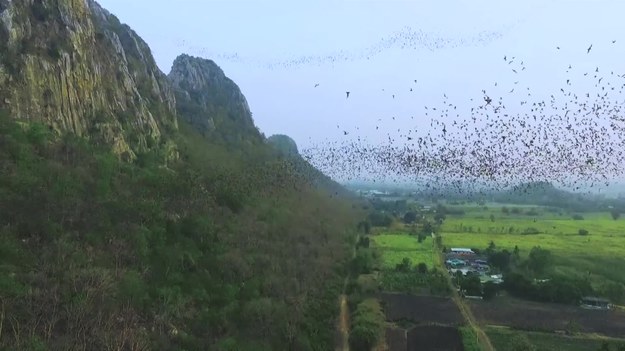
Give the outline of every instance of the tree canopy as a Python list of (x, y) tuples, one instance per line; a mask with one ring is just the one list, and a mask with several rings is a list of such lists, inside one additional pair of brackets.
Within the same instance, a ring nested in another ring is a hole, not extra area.
[(272, 156), (270, 150), (252, 147), (235, 152), (223, 146), (212, 144), (183, 126), (178, 142), (181, 159), (164, 165), (156, 147), (135, 163), (124, 162), (105, 149), (75, 136), (56, 136), (39, 124), (23, 125), (0, 118), (0, 268), (0, 292), (5, 331), (11, 328), (17, 333), (2, 333), (2, 344), (9, 349), (35, 349), (33, 345), (62, 349), (117, 349), (130, 343), (144, 349), (179, 350), (215, 349), (228, 350), (267, 350), (278, 349), (325, 350), (332, 349), (336, 301), (349, 261), (358, 217), (352, 204), (318, 190), (295, 172), (285, 172), (286, 164)]

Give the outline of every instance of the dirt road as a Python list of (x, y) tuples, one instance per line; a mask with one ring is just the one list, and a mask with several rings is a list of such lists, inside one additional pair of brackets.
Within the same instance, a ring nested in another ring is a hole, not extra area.
[(335, 351), (349, 351), (349, 310), (347, 301), (347, 297), (344, 293), (340, 297), (340, 313), (338, 326), (339, 338)]
[[(338, 321), (337, 326), (337, 335), (335, 347), (335, 351), (349, 351), (349, 330), (350, 326), (349, 309), (346, 292), (348, 283), (350, 278), (349, 273), (343, 283), (343, 294), (339, 295), (339, 300), (340, 312)], [(352, 254), (352, 258), (356, 256), (357, 249), (356, 244), (354, 244)], [(356, 238), (356, 243), (360, 240), (360, 234)]]
[[(482, 349), (482, 351), (496, 351), (487, 335), (476, 321), (475, 317), (464, 299), (459, 295), (449, 275), (447, 275), (449, 284), (452, 291), (452, 299), (458, 307), (466, 322), (475, 332), (478, 343)], [(440, 267), (444, 267), (442, 254), (440, 254), (441, 248), (433, 244), (435, 249), (438, 254), (434, 257), (439, 261), (437, 262)]]

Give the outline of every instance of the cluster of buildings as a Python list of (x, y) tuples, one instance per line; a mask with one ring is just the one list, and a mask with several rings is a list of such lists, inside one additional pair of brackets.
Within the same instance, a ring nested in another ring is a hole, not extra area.
[(373, 189), (371, 190), (357, 190), (357, 193), (364, 197), (371, 198), (385, 196), (391, 196), (390, 192), (386, 191), (382, 191)]
[(463, 276), (470, 275), (476, 275), (480, 277), (480, 281), (483, 283), (490, 281), (496, 284), (500, 284), (503, 283), (502, 274), (491, 275), (489, 274), (491, 270), (485, 258), (477, 255), (473, 250), (466, 248), (451, 248), (446, 254), (446, 258), (445, 265), (451, 275), (457, 274), (457, 272), (461, 272)]
[[(446, 253), (445, 262), (446, 267), (451, 275), (455, 275), (457, 272), (461, 272), (464, 276), (469, 275), (478, 275), (482, 284), (489, 281), (495, 284), (499, 284), (503, 283), (503, 276), (500, 274), (490, 274), (490, 268), (485, 258), (478, 256), (473, 250), (466, 248), (452, 248)], [(608, 299), (596, 297), (588, 296), (582, 298), (580, 302), (580, 306), (585, 309), (604, 310), (610, 310), (613, 306)], [(535, 280), (536, 283), (544, 283), (550, 280), (548, 279)]]

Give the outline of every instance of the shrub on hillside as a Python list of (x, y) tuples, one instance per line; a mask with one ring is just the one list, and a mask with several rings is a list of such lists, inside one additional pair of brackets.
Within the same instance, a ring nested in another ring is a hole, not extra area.
[(584, 229), (579, 229), (578, 234), (582, 236), (585, 236), (589, 234), (588, 230)]
[(572, 219), (575, 220), (584, 220), (584, 217), (583, 216), (579, 214), (576, 214), (572, 216)]

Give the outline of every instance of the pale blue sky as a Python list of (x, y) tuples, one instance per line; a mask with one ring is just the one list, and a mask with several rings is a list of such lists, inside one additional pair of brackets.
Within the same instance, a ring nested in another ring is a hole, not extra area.
[[(483, 88), (502, 96), (519, 77), (509, 71), (502, 58), (515, 56), (528, 66), (521, 81), (536, 91), (543, 89), (546, 94), (556, 91), (563, 85), (564, 70), (570, 63), (576, 66), (621, 68), (625, 51), (625, 23), (622, 19), (625, 3), (621, 1), (366, 1), (307, 1), (246, 1), (236, 0), (210, 1), (188, 0), (100, 0), (101, 4), (131, 26), (148, 42), (161, 69), (167, 73), (174, 58), (182, 52), (214, 59), (242, 89), (252, 109), (256, 123), (265, 134), (283, 133), (291, 135), (303, 148), (312, 141), (341, 138), (344, 129), (371, 139), (385, 139), (387, 131), (412, 128), (416, 122), (407, 117), (423, 117), (423, 106), (440, 103), (444, 92), (458, 105), (468, 104), (469, 97), (479, 97)], [(265, 68), (264, 64), (285, 62), (304, 56), (324, 56), (343, 51), (348, 56), (360, 57), (364, 51), (406, 27), (457, 42), (466, 41), (468, 45), (437, 50), (400, 48), (401, 43), (367, 59), (319, 65), (319, 60), (294, 67)], [(501, 37), (482, 43), (473, 41), (483, 31), (500, 33)], [(234, 53), (242, 57), (242, 61), (229, 60), (224, 56)], [(377, 119), (387, 117), (386, 123), (376, 132)], [(592, 55), (585, 55), (589, 43), (594, 43)], [(500, 91), (493, 88), (494, 81), (499, 81)], [(350, 90), (352, 95), (346, 100), (344, 92)], [(430, 126), (425, 118), (418, 124)], [(615, 45), (611, 45), (612, 39), (622, 39)]]
[[(625, 1), (574, 0), (566, 1), (521, 0), (431, 1), (281, 0), (255, 1), (229, 0), (211, 1), (189, 0), (100, 0), (101, 4), (138, 32), (149, 44), (161, 69), (168, 74), (174, 57), (182, 53), (213, 59), (241, 88), (248, 100), (257, 125), (267, 136), (278, 133), (286, 134), (295, 139), (301, 149), (331, 141), (362, 140), (376, 144), (413, 130), (413, 135), (423, 135), (430, 131), (430, 118), (439, 116), (426, 113), (424, 106), (442, 108), (443, 94), (456, 106), (460, 119), (469, 117), (471, 107), (476, 107), (482, 99), (482, 88), (495, 100), (502, 96), (510, 114), (529, 112), (528, 106), (520, 106), (519, 101), (528, 100), (525, 89), (531, 87), (531, 101), (549, 100), (551, 94), (557, 95), (561, 87), (584, 96), (585, 92), (596, 93), (594, 84), (582, 76), (600, 66), (602, 72), (625, 73), (623, 62), (625, 55)], [(397, 37), (397, 33), (420, 35), (420, 40)], [(504, 61), (503, 56), (516, 57), (513, 66)], [(594, 47), (589, 55), (586, 50), (591, 43)], [(567, 87), (566, 81), (570, 77), (573, 83)], [(520, 60), (527, 69), (520, 70)], [(352, 92), (348, 100), (345, 91)], [(510, 71), (515, 66), (519, 73)]]

